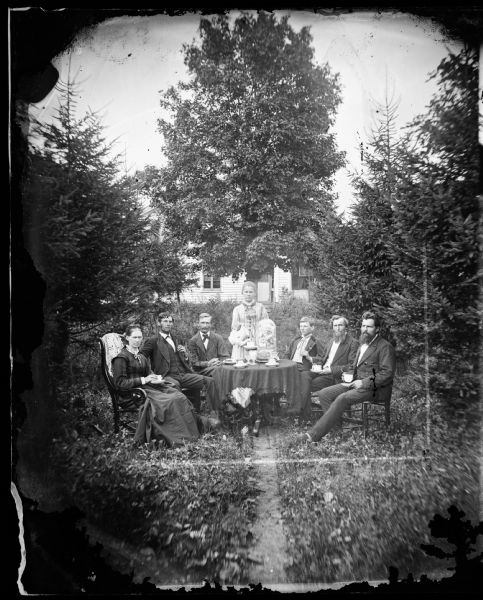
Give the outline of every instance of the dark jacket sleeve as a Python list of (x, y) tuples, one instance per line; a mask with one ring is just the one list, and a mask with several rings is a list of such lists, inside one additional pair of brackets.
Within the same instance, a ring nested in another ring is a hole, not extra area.
[(221, 359), (231, 358), (231, 352), (228, 350), (227, 343), (221, 335), (218, 335), (218, 357)]
[(392, 383), (394, 376), (396, 364), (395, 350), (391, 344), (385, 340), (381, 340), (380, 346), (377, 351), (368, 359), (369, 367), (372, 360), (375, 360), (373, 368), (376, 374), (362, 379), (362, 387), (368, 389), (372, 388), (377, 389)]
[(293, 340), (289, 345), (288, 349), (285, 354), (285, 358), (290, 359), (291, 359), (293, 353), (293, 349), (295, 340)]
[(352, 369), (356, 356), (359, 344), (352, 336), (348, 342), (349, 346), (347, 355), (347, 359), (344, 365), (331, 365), (331, 372), (334, 377), (340, 377), (344, 369)]
[(120, 356), (113, 358), (112, 364), (114, 385), (121, 390), (127, 390), (136, 387), (142, 387), (142, 382), (141, 377), (129, 377), (128, 372), (128, 364), (127, 359)]
[(208, 361), (201, 359), (200, 349), (194, 339), (190, 339), (188, 343), (188, 351), (190, 359), (191, 365), (195, 370), (199, 370), (208, 366)]
[(153, 360), (154, 350), (157, 343), (157, 338), (155, 337), (150, 337), (145, 340), (141, 348), (140, 349), (140, 353), (147, 357), (150, 360), (151, 364)]

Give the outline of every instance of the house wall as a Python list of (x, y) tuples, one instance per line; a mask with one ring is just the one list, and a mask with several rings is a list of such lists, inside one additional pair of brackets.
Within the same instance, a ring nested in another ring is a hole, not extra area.
[[(222, 277), (220, 280), (220, 289), (203, 289), (203, 276), (200, 272), (198, 280), (198, 284), (183, 291), (180, 296), (180, 300), (195, 302), (202, 302), (212, 298), (217, 298), (221, 300), (239, 300), (241, 297), (242, 288), (245, 277), (243, 274), (238, 280), (233, 281), (231, 277)], [(285, 271), (275, 266), (273, 274), (273, 302), (279, 302), (284, 291), (292, 291), (292, 275), (290, 271)], [(267, 282), (259, 282), (259, 296), (260, 300), (269, 302), (268, 293)], [(295, 290), (294, 295), (301, 298), (308, 299), (308, 290)]]
[(284, 271), (276, 266), (274, 269), (274, 282), (273, 286), (274, 290), (274, 302), (279, 302), (283, 291), (285, 290), (290, 291), (292, 290), (292, 276), (290, 271)]
[(233, 283), (232, 277), (220, 277), (220, 289), (203, 289), (203, 275), (200, 271), (198, 279), (198, 285), (192, 286), (183, 291), (180, 295), (180, 300), (195, 302), (203, 302), (211, 298), (217, 298), (223, 300), (236, 300), (240, 299), (244, 277), (241, 277)]

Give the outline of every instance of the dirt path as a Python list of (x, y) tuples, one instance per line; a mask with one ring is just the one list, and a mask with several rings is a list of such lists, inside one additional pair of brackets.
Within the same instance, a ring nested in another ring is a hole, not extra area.
[(265, 587), (270, 587), (270, 584), (282, 584), (288, 582), (285, 570), (288, 561), (286, 539), (282, 523), (275, 450), (278, 433), (277, 429), (273, 426), (269, 428), (262, 428), (259, 437), (254, 439), (254, 453), (252, 461), (259, 470), (259, 487), (261, 491), (258, 501), (258, 516), (252, 530), (256, 541), (249, 555), (258, 561), (253, 563), (249, 573), (249, 582), (254, 584), (261, 583)]

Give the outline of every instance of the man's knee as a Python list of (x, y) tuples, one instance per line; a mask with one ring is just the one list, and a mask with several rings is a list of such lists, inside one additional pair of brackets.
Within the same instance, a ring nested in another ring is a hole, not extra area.
[(344, 392), (337, 396), (338, 397), (334, 400), (334, 404), (338, 407), (343, 409), (344, 411), (351, 403), (351, 399), (350, 395), (346, 392)]

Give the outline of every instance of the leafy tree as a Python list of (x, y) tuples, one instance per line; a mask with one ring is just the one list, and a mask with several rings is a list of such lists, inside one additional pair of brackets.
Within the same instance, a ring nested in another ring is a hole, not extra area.
[(295, 32), (288, 23), (288, 16), (278, 20), (274, 15), (260, 12), (255, 16), (244, 13), (232, 23), (226, 15), (200, 20), (201, 42), (184, 46), (185, 62), (191, 77), (188, 82), (181, 82), (162, 96), (161, 105), (169, 116), (159, 120), (159, 128), (164, 137), (167, 165), (160, 175), (159, 187), (154, 194), (166, 217), (167, 226), (185, 246), (191, 255), (201, 260), (206, 268), (221, 275), (264, 271), (276, 265), (286, 269), (304, 253), (308, 253), (312, 239), (306, 232), (321, 233), (326, 216), (334, 211), (331, 191), (333, 174), (342, 164), (342, 154), (337, 151), (334, 136), (330, 131), (340, 99), (338, 79), (327, 66), (315, 66), (308, 27)]

